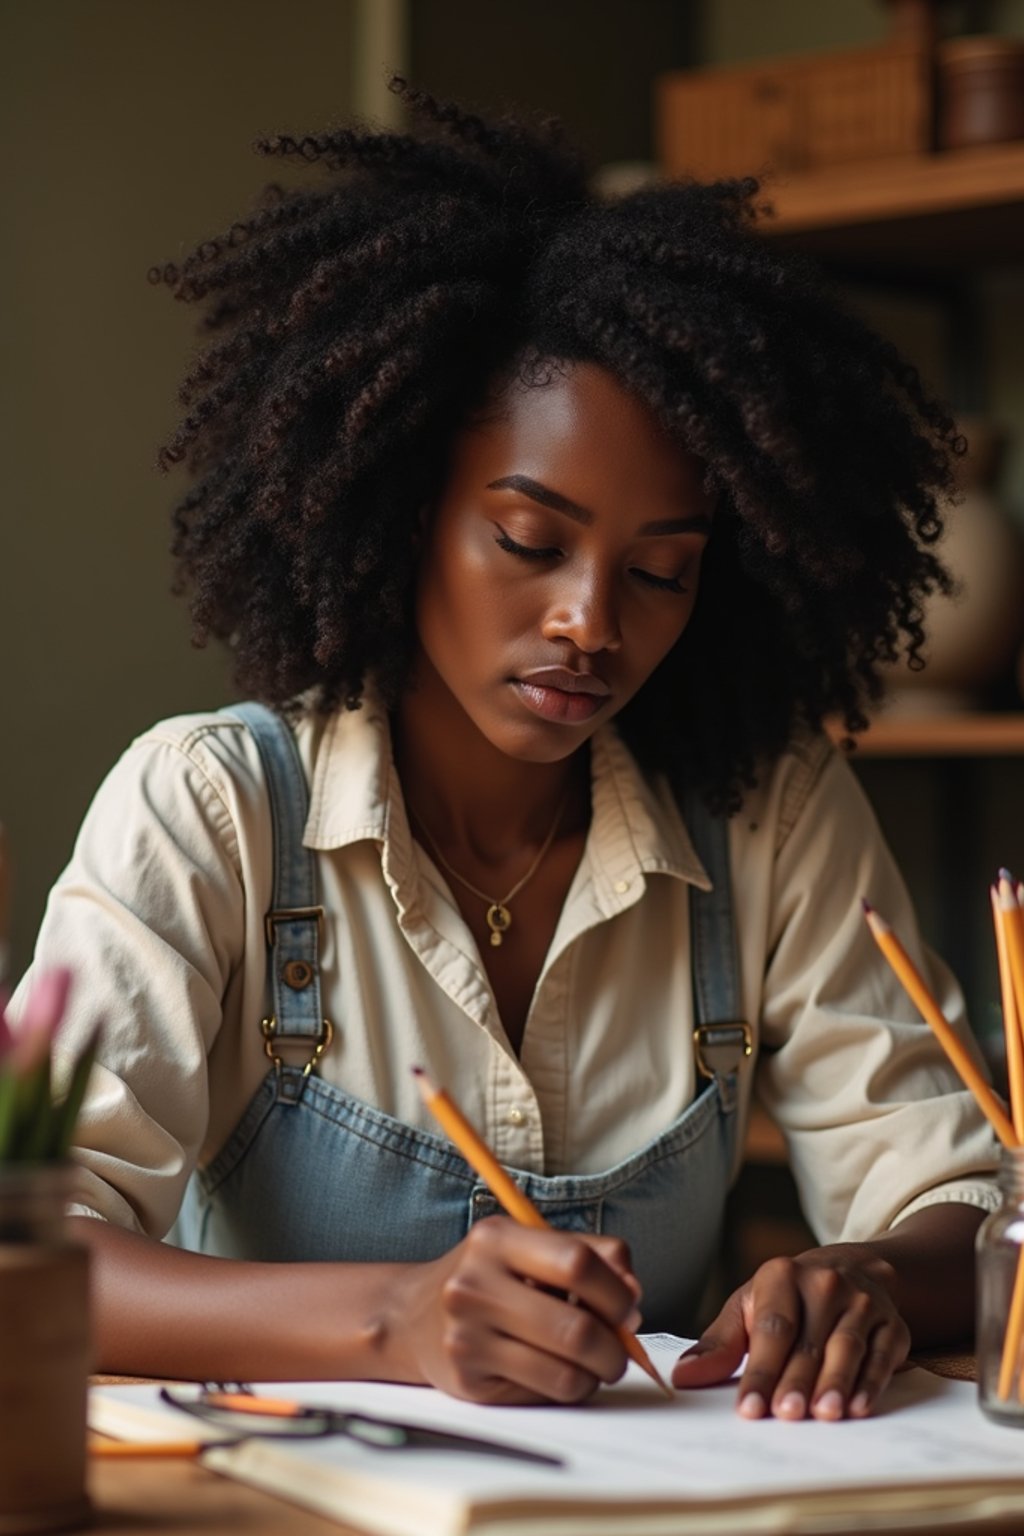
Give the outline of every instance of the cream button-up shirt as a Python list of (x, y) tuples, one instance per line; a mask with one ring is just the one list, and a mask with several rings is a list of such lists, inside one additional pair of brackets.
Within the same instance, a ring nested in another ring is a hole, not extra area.
[[(696, 1095), (688, 908), (690, 888), (708, 884), (668, 786), (645, 778), (612, 727), (592, 741), (592, 819), (586, 845), (532, 1000), (519, 1057), (507, 1041), (479, 952), (442, 873), (411, 835), (384, 714), (370, 702), (358, 711), (302, 718), (296, 735), (312, 791), (304, 842), (314, 852), (325, 919), (321, 998), (336, 1037), (318, 1067), (325, 1081), (407, 1123), (433, 1130), (409, 1069), (419, 1062), (447, 1086), (505, 1164), (547, 1175), (608, 1169), (664, 1130)], [(34, 964), (72, 966), (76, 980), (63, 1042), (69, 1051), (98, 1016), (106, 1031), (78, 1131), (79, 1209), (157, 1236), (170, 1229), (191, 1171), (217, 1154), (269, 1068), (259, 1024), (269, 1010), (263, 918), (272, 903), (272, 827), (258, 753), (246, 727), (222, 714), (201, 714), (165, 721), (136, 740), (100, 787), (45, 913)], [(744, 1011), (758, 1041), (758, 1058), (742, 1071), (740, 1121), (755, 1090), (785, 1132), (806, 1215), (821, 1241), (866, 1238), (935, 1199), (995, 1205), (996, 1143), (874, 947), (858, 906), (864, 894), (893, 922), (966, 1039), (961, 997), (946, 970), (922, 950), (905, 890), (852, 771), (823, 739), (805, 738), (767, 772), (729, 828)]]

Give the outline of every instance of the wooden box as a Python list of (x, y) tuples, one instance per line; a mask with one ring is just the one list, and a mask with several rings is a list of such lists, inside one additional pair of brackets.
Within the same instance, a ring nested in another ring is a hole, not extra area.
[(656, 144), (661, 167), (668, 176), (692, 175), (700, 179), (774, 172), (788, 174), (880, 158), (918, 155), (933, 148), (933, 69), (931, 53), (915, 39), (895, 39), (883, 45), (824, 54), (810, 54), (734, 67), (711, 67), (665, 74), (656, 81)]

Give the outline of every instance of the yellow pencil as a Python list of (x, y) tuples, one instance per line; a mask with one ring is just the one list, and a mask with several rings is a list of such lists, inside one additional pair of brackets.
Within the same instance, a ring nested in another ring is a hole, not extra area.
[(1003, 1145), (1012, 1148), (1019, 1144), (1012, 1124), (995, 1095), (955, 1034), (900, 941), (890, 926), (866, 901), (862, 901), (865, 916), (875, 941), (911, 999), (935, 1033), (947, 1055), (990, 1123)]
[[(992, 901), (1000, 978), (1012, 1118), (1019, 1140), (1024, 1143), (1024, 996), (1024, 957), (1019, 939), (1021, 913), (1019, 893), (1008, 870), (1000, 869), (997, 886), (992, 888)], [(1019, 1369), (1024, 1321), (1024, 1254), (1023, 1250), (1018, 1261), (997, 1385), (997, 1396), (1004, 1402), (1010, 1397), (1015, 1371)], [(1018, 1394), (1024, 1402), (1024, 1375), (1023, 1371), (1018, 1378)]]
[[(455, 1103), (445, 1091), (436, 1087), (422, 1068), (414, 1067), (413, 1072), (425, 1104), (469, 1164), (479, 1175), (509, 1215), (524, 1226), (550, 1229), (550, 1225), (528, 1198), (505, 1171)], [(655, 1367), (637, 1337), (621, 1324), (616, 1331), (629, 1356), (655, 1381), (668, 1398), (675, 1395)]]
[(1011, 904), (1017, 905), (1009, 882), (1000, 877), (999, 887), (991, 887), (991, 897), (1001, 993), (1012, 1121), (1018, 1140), (1024, 1142), (1024, 1040), (1021, 1033), (1021, 1020), (1016, 1001), (1014, 977), (1012, 972), (1007, 927), (1007, 919)]
[(115, 1440), (91, 1439), (88, 1444), (88, 1452), (90, 1456), (103, 1459), (186, 1458), (197, 1456), (208, 1447), (209, 1443), (194, 1441), (174, 1441), (134, 1442)]
[(1024, 1026), (1024, 905), (1021, 901), (1020, 890), (1007, 870), (1000, 869), (998, 883), (998, 905), (1001, 917), (1007, 960), (1007, 967), (1012, 987), (1018, 1031)]

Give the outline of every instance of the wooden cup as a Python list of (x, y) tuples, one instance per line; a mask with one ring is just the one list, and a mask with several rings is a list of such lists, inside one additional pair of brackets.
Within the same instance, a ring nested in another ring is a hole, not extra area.
[(86, 1249), (69, 1243), (0, 1242), (0, 1536), (72, 1529), (88, 1520), (91, 1511), (86, 1492), (86, 1395), (89, 1365), (88, 1290), (88, 1255)]

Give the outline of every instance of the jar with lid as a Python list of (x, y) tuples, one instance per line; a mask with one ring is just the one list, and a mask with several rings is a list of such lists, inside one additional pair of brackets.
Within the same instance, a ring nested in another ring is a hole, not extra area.
[(977, 1350), (979, 1402), (986, 1416), (1002, 1424), (1024, 1428), (1024, 1147), (1003, 1148), (999, 1178), (1002, 1204), (981, 1223), (976, 1242), (977, 1276)]

